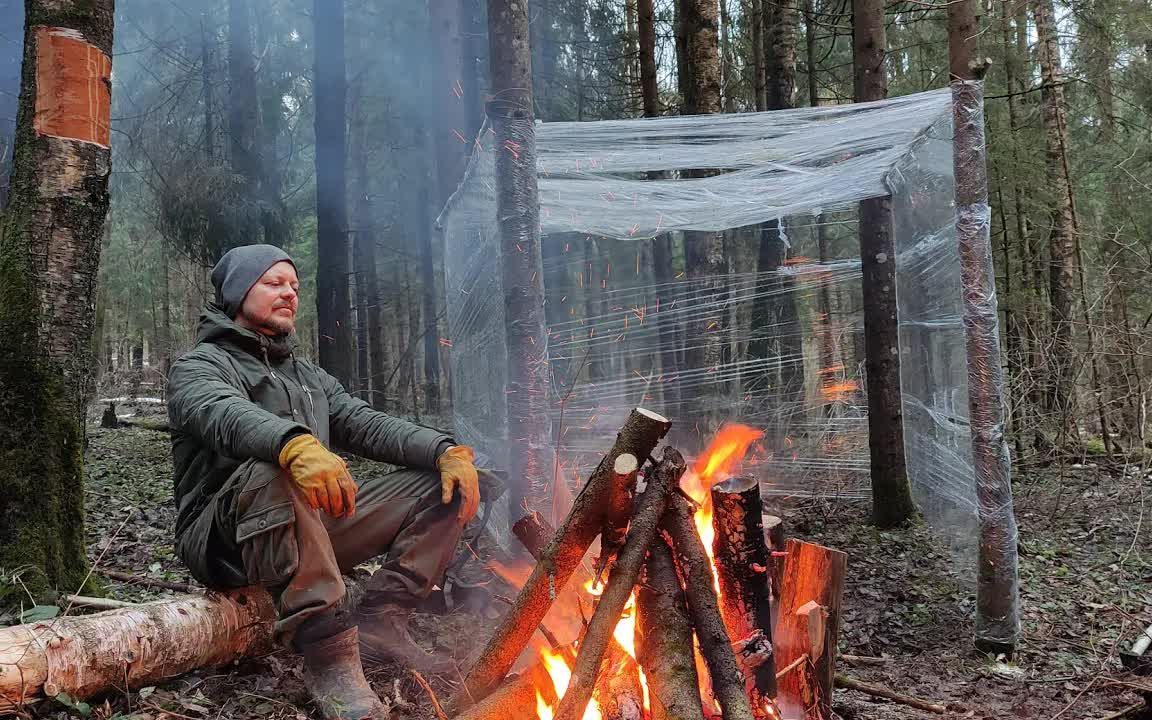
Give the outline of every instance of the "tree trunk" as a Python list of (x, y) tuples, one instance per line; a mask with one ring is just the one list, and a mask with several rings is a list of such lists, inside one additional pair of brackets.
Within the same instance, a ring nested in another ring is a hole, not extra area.
[(656, 36), (654, 0), (638, 0), (638, 47), (643, 113), (645, 117), (657, 117), (660, 113), (660, 104), (658, 90), (656, 55)]
[(347, 387), (353, 387), (355, 355), (351, 320), (349, 241), (347, 229), (346, 160), (346, 101), (347, 87), (345, 47), (344, 1), (314, 0), (315, 42), (315, 148), (317, 220), (317, 321), (319, 336), (319, 361), (321, 366)]
[[(228, 0), (229, 20), (228, 64), (229, 96), (228, 131), (231, 166), (234, 173), (244, 178), (245, 184), (241, 192), (247, 205), (257, 205), (257, 191), (260, 186), (261, 174), (256, 146), (257, 104), (257, 90), (252, 42), (251, 13), (249, 0)], [(240, 227), (232, 229), (236, 237), (256, 237), (258, 232), (254, 214), (244, 216)]]
[[(441, 407), (440, 398), (439, 315), (438, 298), (433, 241), (433, 218), (428, 216), (429, 201), (427, 188), (421, 194), (418, 206), (421, 213), (421, 224), (423, 232), (417, 235), (421, 261), (421, 301), (423, 312), (424, 387), (426, 411), (434, 415), (439, 415)], [(427, 148), (427, 142), (422, 143)]]
[(0, 353), (0, 452), (0, 566), (13, 571), (27, 567), (20, 579), (34, 594), (51, 587), (74, 591), (86, 583), (87, 569), (84, 527), (83, 450), (85, 409), (91, 383), (91, 355), (97, 278), (103, 228), (109, 204), (111, 59), (114, 13), (112, 0), (91, 0), (82, 3), (28, 0), (10, 203), (0, 223)]
[[(724, 247), (724, 234), (720, 232), (690, 231), (684, 233), (687, 273), (699, 300), (706, 304), (707, 309), (695, 315), (692, 326), (693, 346), (686, 361), (687, 368), (698, 373), (704, 373), (722, 364), (727, 314), (720, 297), (726, 292), (727, 260)], [(717, 37), (718, 21), (716, 3), (712, 0), (687, 0), (683, 5), (684, 14), (681, 20), (687, 41), (687, 56), (686, 71), (689, 79), (688, 98), (684, 108), (684, 114), (712, 114), (721, 112), (720, 77), (720, 61)], [(712, 386), (705, 386), (702, 392), (711, 395), (709, 407), (702, 408), (699, 425), (702, 432), (708, 433), (719, 417), (721, 407), (727, 400), (723, 382)], [(684, 173), (687, 178), (702, 178), (716, 173), (712, 170), (703, 169)]]
[(201, 100), (203, 108), (204, 155), (209, 165), (214, 165), (216, 156), (216, 121), (214, 111), (214, 70), (208, 33), (203, 16), (201, 22)]
[(673, 24), (677, 69), (677, 86), (681, 100), (681, 114), (691, 114), (690, 108), (695, 106), (695, 101), (692, 96), (694, 89), (694, 82), (691, 76), (692, 70), (689, 60), (689, 28), (692, 22), (693, 4), (697, 0), (673, 0), (674, 16)]
[(756, 111), (763, 111), (767, 109), (766, 78), (764, 31), (765, 26), (764, 19), (765, 8), (763, 0), (745, 0), (744, 10), (749, 36), (748, 40), (751, 47), (750, 60), (752, 68), (752, 82), (753, 104)]
[(528, 19), (526, 0), (488, 0), (489, 35), (493, 101), (488, 105), (495, 136), (496, 174), (508, 356), (508, 431), (511, 444), (509, 476), (517, 482), (509, 494), (513, 521), (524, 514), (521, 504), (527, 501), (527, 510), (547, 508), (552, 466), (547, 460), (552, 435), (549, 413), (549, 386), (539, 214)]
[(766, 80), (766, 109), (771, 110), (793, 108), (796, 82), (796, 37), (798, 26), (797, 0), (771, 0), (765, 4), (765, 28), (763, 34), (767, 47), (764, 51), (767, 63)]
[[(862, 272), (865, 339), (865, 360), (869, 424), (869, 443), (874, 522), (881, 527), (898, 526), (911, 520), (916, 513), (906, 469), (900, 387), (900, 364), (896, 294), (895, 252), (890, 197), (863, 200), (859, 207), (859, 231)], [(886, 48), (884, 5), (880, 0), (855, 0), (853, 8), (854, 62), (854, 92), (856, 102), (882, 100), (888, 95), (884, 64)]]
[(1043, 113), (1042, 118), (1046, 144), (1046, 174), (1050, 191), (1051, 231), (1049, 238), (1049, 284), (1051, 345), (1048, 353), (1052, 370), (1048, 382), (1047, 398), (1049, 409), (1055, 412), (1062, 430), (1067, 430), (1072, 420), (1073, 387), (1075, 371), (1073, 337), (1074, 282), (1076, 273), (1074, 219), (1066, 155), (1067, 129), (1060, 50), (1052, 0), (1031, 0), (1039, 46), (1039, 60), (1041, 67)]

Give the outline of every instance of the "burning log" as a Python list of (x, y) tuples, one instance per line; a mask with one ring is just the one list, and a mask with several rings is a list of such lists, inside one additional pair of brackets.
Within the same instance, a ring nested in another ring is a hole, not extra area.
[(614, 648), (610, 648), (606, 659), (604, 675), (598, 683), (596, 694), (600, 699), (600, 709), (603, 720), (644, 720), (643, 696), (637, 664), (626, 652), (613, 652)]
[(769, 571), (772, 565), (772, 559), (765, 543), (762, 522), (762, 504), (759, 484), (755, 478), (737, 477), (715, 485), (711, 491), (715, 537), (713, 547), (716, 570), (720, 589), (720, 610), (728, 630), (743, 649), (739, 658), (752, 706), (758, 709), (771, 707), (776, 694), (776, 673), (772, 644), (772, 611)]
[(638, 407), (631, 414), (620, 431), (612, 448), (602, 460), (576, 499), (573, 507), (562, 526), (544, 549), (537, 564), (513, 605), (498, 627), (466, 678), (463, 691), (455, 700), (458, 708), (485, 697), (493, 691), (511, 668), (557, 596), (581, 561), (593, 541), (605, 526), (605, 505), (615, 477), (615, 460), (626, 453), (646, 460), (670, 427), (668, 419)]
[(658, 537), (651, 543), (637, 600), (638, 659), (648, 680), (653, 719), (662, 720), (703, 720), (702, 703), (694, 659), (693, 632), (688, 615), (685, 598), (677, 574), (671, 550), (663, 537)]
[(625, 543), (612, 567), (605, 590), (598, 603), (587, 631), (581, 643), (570, 686), (561, 701), (556, 716), (557, 720), (576, 720), (581, 717), (593, 693), (602, 664), (603, 657), (618, 622), (637, 581), (648, 548), (656, 536), (661, 518), (664, 514), (669, 490), (677, 486), (686, 468), (685, 460), (675, 448), (667, 447), (661, 461), (651, 474), (627, 533)]
[(554, 706), (557, 699), (548, 673), (543, 664), (537, 661), (518, 675), (507, 680), (496, 690), (463, 712), (455, 716), (453, 720), (505, 720), (509, 718), (536, 718), (538, 694), (549, 705)]
[(203, 667), (224, 665), (241, 658), (270, 651), (276, 614), (271, 597), (264, 590), (251, 588), (162, 601), (93, 615), (62, 617), (54, 620), (0, 629), (0, 715), (18, 712), (26, 705), (64, 692), (78, 699), (85, 699), (114, 689), (135, 688), (153, 684)]
[(808, 709), (806, 718), (830, 719), (836, 647), (847, 560), (845, 553), (814, 544), (789, 539), (786, 545), (786, 556), (783, 572), (786, 579), (782, 592), (776, 638), (776, 661), (781, 668), (792, 668), (780, 674), (778, 701), (782, 709)]
[(662, 525), (672, 538), (700, 648), (709, 672), (715, 696), (721, 706), (723, 720), (753, 720), (754, 716), (727, 629), (722, 618), (713, 584), (713, 577), (710, 563), (693, 521), (693, 509), (686, 498), (675, 493), (670, 496)]

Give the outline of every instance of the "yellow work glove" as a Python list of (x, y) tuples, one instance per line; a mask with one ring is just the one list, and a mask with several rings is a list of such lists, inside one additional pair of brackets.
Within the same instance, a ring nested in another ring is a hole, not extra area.
[(442, 502), (447, 505), (452, 501), (455, 491), (459, 489), (461, 497), (459, 517), (464, 525), (476, 515), (480, 501), (478, 475), (473, 463), (474, 455), (472, 448), (465, 446), (452, 446), (439, 456), (436, 462), (437, 469), (441, 472)]
[(357, 488), (343, 459), (328, 450), (312, 434), (302, 434), (291, 439), (283, 447), (279, 456), (280, 465), (290, 474), (292, 480), (303, 492), (307, 501), (312, 508), (322, 510), (333, 517), (353, 516), (355, 509), (355, 499)]

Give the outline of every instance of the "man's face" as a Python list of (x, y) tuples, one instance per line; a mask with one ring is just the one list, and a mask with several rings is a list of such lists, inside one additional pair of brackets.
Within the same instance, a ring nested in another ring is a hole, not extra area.
[(290, 262), (282, 261), (272, 266), (249, 291), (235, 320), (238, 325), (269, 336), (277, 336), (287, 334), (295, 330), (295, 319), (298, 308), (298, 296), (299, 282), (295, 268)]

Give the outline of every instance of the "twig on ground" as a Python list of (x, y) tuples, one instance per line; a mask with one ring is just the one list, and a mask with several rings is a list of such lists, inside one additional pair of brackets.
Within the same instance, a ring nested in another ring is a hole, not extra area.
[(447, 720), (447, 717), (434, 691), (428, 682), (419, 671), (411, 670), (413, 676), (426, 692), (432, 704), (434, 710), (439, 720)]
[(1099, 720), (1119, 720), (1124, 717), (1143, 708), (1147, 707), (1147, 703), (1142, 701), (1131, 705), (1121, 709), (1103, 717), (1099, 718)]
[(948, 711), (945, 706), (933, 703), (917, 698), (900, 694), (883, 687), (864, 683), (844, 675), (838, 674), (835, 677), (835, 686), (844, 689), (852, 690), (917, 709), (938, 714), (944, 714)]
[(841, 654), (837, 657), (850, 665), (855, 666), (877, 666), (884, 665), (888, 662), (888, 658), (852, 655), (848, 654)]
[(60, 595), (60, 602), (67, 603), (67, 607), (80, 606), (92, 608), (100, 610), (113, 610), (127, 608), (137, 607), (136, 603), (121, 601), (105, 598), (100, 598), (71, 594)]
[(113, 570), (99, 569), (97, 573), (113, 580), (135, 585), (140, 585), (153, 587), (191, 594), (199, 592), (204, 589), (193, 585), (135, 575), (131, 573)]

